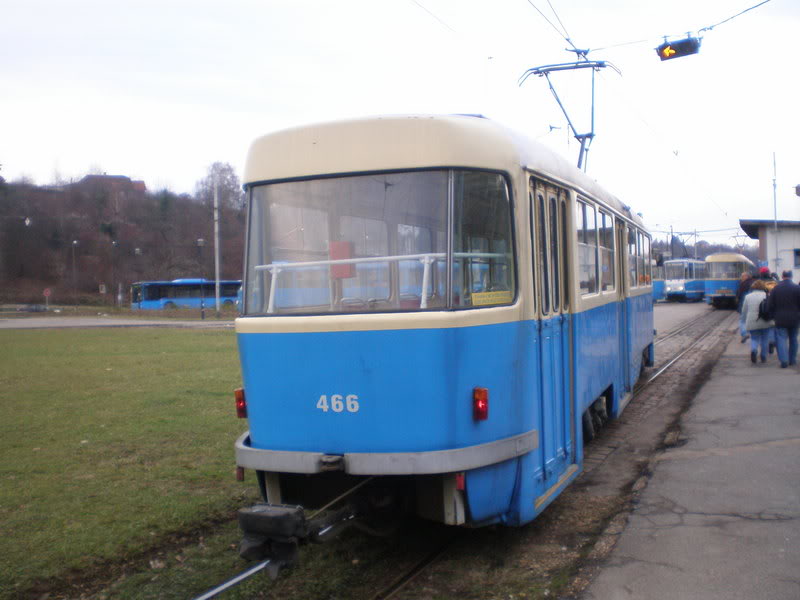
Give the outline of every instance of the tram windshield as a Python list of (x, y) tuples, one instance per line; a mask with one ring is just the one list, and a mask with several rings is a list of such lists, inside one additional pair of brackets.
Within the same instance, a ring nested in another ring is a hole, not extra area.
[(671, 280), (686, 279), (686, 265), (682, 263), (676, 264), (669, 264), (665, 265), (666, 279)]
[(314, 179), (261, 185), (251, 189), (244, 306), (245, 315), (345, 313), (455, 309), (507, 304), (514, 301), (515, 289), (510, 200), (506, 181), (501, 174), (480, 171), (438, 170)]
[(708, 277), (711, 279), (738, 279), (742, 273), (749, 269), (749, 266), (743, 262), (712, 262), (708, 264)]

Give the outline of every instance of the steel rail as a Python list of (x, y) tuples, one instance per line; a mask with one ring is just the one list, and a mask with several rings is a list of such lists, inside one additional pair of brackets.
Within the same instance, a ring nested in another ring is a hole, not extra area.
[(688, 328), (696, 324), (708, 316), (708, 312), (690, 321), (667, 333), (662, 337), (655, 340), (654, 344), (660, 343), (678, 335)]
[(207, 600), (211, 599), (243, 582), (250, 577), (263, 570), (269, 567), (271, 560), (266, 560), (237, 575), (214, 588), (193, 599), (196, 600)]
[(726, 320), (730, 320), (730, 315), (713, 326), (705, 333), (693, 341), (690, 345), (674, 356), (664, 365), (660, 367), (656, 373), (634, 389), (634, 397), (639, 394), (655, 380), (688, 352), (696, 347), (702, 341), (715, 332), (719, 327), (723, 326)]
[[(196, 597), (192, 600), (209, 600), (232, 588), (260, 572), (270, 567), (272, 560), (267, 560), (261, 562), (238, 574), (199, 596)], [(374, 479), (376, 477), (369, 477), (359, 483), (314, 512), (308, 519), (311, 520), (329, 508), (350, 495)], [(330, 532), (333, 526), (329, 526), (320, 531), (319, 538)], [(355, 518), (351, 515), (347, 520)]]
[(372, 596), (371, 600), (389, 600), (402, 590), (421, 573), (424, 569), (432, 564), (459, 539), (463, 536), (464, 531), (459, 529), (456, 533), (436, 546), (421, 559), (403, 574), (398, 577), (389, 585)]

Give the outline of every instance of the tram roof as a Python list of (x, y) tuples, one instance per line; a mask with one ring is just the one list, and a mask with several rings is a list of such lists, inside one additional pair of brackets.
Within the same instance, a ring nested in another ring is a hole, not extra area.
[(753, 265), (752, 261), (744, 255), (736, 253), (716, 253), (710, 255), (706, 257), (706, 262), (745, 262)]
[(664, 264), (689, 263), (704, 263), (705, 261), (701, 259), (687, 258), (674, 258), (672, 259), (668, 259), (664, 260)]
[(545, 146), (496, 122), (477, 115), (399, 115), (371, 117), (307, 125), (283, 130), (261, 136), (252, 143), (247, 156), (243, 179), (245, 187), (261, 182), (318, 176), (442, 167), (463, 167), (507, 171), (514, 166), (520, 166), (574, 189), (580, 193), (600, 201), (643, 227), (642, 219), (617, 198), (603, 189), (598, 183), (565, 159)]

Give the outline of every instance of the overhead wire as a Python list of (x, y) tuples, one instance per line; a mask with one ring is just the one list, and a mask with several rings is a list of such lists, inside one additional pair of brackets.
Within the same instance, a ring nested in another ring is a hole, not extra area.
[(526, 0), (556, 32), (562, 38), (568, 43), (575, 48), (574, 44), (571, 41), (568, 36), (561, 32), (533, 2), (532, 0)]
[(704, 31), (709, 31), (714, 29), (714, 28), (748, 12), (765, 4), (772, 0), (763, 0), (763, 1), (732, 16), (714, 25), (702, 28), (698, 32), (698, 34)]
[(458, 33), (453, 29), (445, 22), (435, 14), (417, 0), (410, 0), (420, 8), (426, 12), (443, 26), (456, 35)]
[[(717, 27), (734, 19), (771, 1), (772, 0), (763, 0), (763, 1), (717, 23), (713, 25), (707, 26), (702, 28), (697, 31), (698, 35), (706, 31), (710, 31)], [(615, 44), (607, 46), (589, 49), (587, 52), (591, 52), (605, 50), (625, 46), (646, 43), (651, 43), (655, 40), (674, 36), (665, 35), (656, 37)]]
[(564, 32), (564, 37), (567, 42), (575, 48), (574, 44), (571, 41), (571, 39), (566, 27), (555, 9), (550, 1), (551, 0), (547, 0), (548, 5), (558, 21), (562, 28)]

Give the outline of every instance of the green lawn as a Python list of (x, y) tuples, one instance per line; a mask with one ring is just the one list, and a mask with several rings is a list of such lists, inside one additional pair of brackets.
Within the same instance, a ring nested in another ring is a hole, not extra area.
[(236, 418), (232, 390), (241, 384), (234, 333), (226, 330), (108, 329), (0, 330), (0, 598), (11, 598), (38, 579), (61, 576), (71, 569), (89, 567), (106, 559), (151, 548), (170, 533), (208, 521), (246, 503), (244, 495), (252, 496), (254, 485), (235, 482), (233, 443), (247, 423)]

